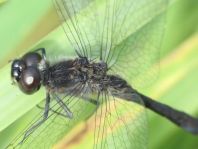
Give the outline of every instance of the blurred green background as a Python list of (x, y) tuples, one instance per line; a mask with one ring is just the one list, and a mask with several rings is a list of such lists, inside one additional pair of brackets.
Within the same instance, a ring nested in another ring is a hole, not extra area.
[[(8, 61), (20, 55), (35, 45), (39, 41), (45, 40), (45, 36), (56, 28), (60, 23), (59, 21), (51, 0), (8, 0), (6, 1), (0, 1), (0, 78), (1, 82), (0, 87), (0, 148), (2, 148), (10, 141), (12, 132), (15, 132), (17, 127), (22, 127), (24, 120), (29, 118), (27, 114), (30, 109), (40, 101), (40, 99), (44, 97), (44, 93), (41, 92), (36, 94), (33, 99), (30, 97), (22, 94), (17, 88), (12, 86), (9, 75), (10, 71)], [(166, 32), (163, 41), (161, 52), (160, 67), (161, 65), (159, 78), (147, 89), (142, 90), (143, 93), (171, 106), (184, 111), (190, 114), (198, 117), (198, 50), (198, 0), (172, 0), (167, 12)], [(165, 119), (148, 110), (149, 130), (149, 149), (175, 149), (176, 147), (180, 149), (196, 149), (198, 145), (198, 136), (194, 136), (184, 131)], [(78, 144), (74, 140), (73, 144)], [(16, 96), (19, 97), (16, 102)], [(48, 44), (48, 42), (42, 44)]]

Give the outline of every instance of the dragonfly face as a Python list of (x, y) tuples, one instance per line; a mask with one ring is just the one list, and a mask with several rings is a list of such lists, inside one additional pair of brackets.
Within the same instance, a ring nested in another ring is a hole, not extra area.
[(15, 82), (16, 82), (21, 90), (22, 91), (27, 94), (32, 94), (34, 93), (40, 88), (41, 84), (41, 77), (40, 72), (37, 66), (41, 60), (41, 55), (37, 54), (39, 53), (30, 52), (26, 54), (20, 59), (17, 59), (12, 62), (11, 69), (11, 76), (14, 81)]

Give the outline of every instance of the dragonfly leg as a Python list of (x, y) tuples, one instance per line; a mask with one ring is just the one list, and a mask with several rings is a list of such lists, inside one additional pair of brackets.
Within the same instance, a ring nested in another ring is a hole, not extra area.
[(47, 92), (45, 106), (43, 116), (41, 120), (39, 121), (38, 121), (26, 131), (24, 136), (21, 142), (19, 143), (21, 144), (36, 130), (39, 126), (47, 120), (49, 111), (50, 103), (50, 96)]
[(35, 52), (37, 52), (41, 51), (42, 61), (43, 64), (46, 70), (47, 69), (49, 68), (49, 64), (46, 59), (46, 53), (45, 48), (38, 48), (40, 49), (36, 49)]
[[(50, 107), (49, 111), (58, 115), (65, 117), (67, 117), (67, 116), (61, 113), (56, 111), (51, 108)], [(37, 107), (38, 108), (43, 110), (45, 108), (39, 105), (36, 105)]]
[(72, 113), (65, 103), (55, 94), (54, 95), (56, 101), (62, 108), (66, 114), (66, 115), (59, 113), (55, 111), (54, 112), (66, 117), (67, 118), (71, 118), (69, 119), (73, 118), (73, 114)]
[(81, 98), (84, 100), (96, 106), (100, 105), (99, 104), (99, 101), (89, 98)]
[[(81, 98), (84, 100), (87, 102), (88, 102), (96, 106), (100, 105), (99, 104), (99, 102), (93, 99)], [(68, 116), (60, 112), (58, 112), (54, 110), (51, 108), (49, 108), (49, 112), (50, 110), (51, 112), (61, 116), (69, 118), (68, 117)], [(37, 109), (38, 108), (43, 110), (45, 108), (39, 105), (37, 105)]]
[(45, 62), (46, 62), (46, 53), (45, 48), (38, 48), (40, 49), (36, 49), (35, 52), (40, 51), (41, 51), (41, 55)]

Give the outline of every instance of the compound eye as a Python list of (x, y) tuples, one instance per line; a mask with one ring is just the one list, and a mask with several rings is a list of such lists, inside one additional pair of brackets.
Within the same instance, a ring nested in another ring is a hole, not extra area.
[(30, 66), (37, 66), (37, 65), (41, 60), (42, 59), (41, 55), (35, 52), (30, 52), (26, 54), (22, 57), (22, 59), (25, 63), (27, 67)]
[(20, 73), (19, 69), (12, 69), (11, 71), (11, 75), (13, 79), (14, 79), (18, 82), (20, 80), (20, 76), (21, 72)]
[(18, 82), (20, 78), (21, 74), (21, 73), (26, 67), (24, 61), (20, 60), (16, 59), (18, 60), (14, 60), (12, 63), (11, 68), (11, 77)]
[(11, 68), (14, 69), (19, 69), (21, 72), (24, 68), (25, 69), (26, 66), (24, 61), (17, 59), (13, 61), (12, 64)]
[(27, 67), (27, 69), (23, 70), (22, 75), (21, 73), (21, 77), (19, 81), (19, 86), (22, 91), (27, 94), (32, 94), (37, 91), (40, 87), (41, 82), (40, 84), (41, 79), (39, 70), (37, 68), (33, 67)]

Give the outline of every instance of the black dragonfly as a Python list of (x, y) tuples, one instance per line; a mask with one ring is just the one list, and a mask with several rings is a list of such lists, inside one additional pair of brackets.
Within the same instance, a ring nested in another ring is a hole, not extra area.
[[(101, 0), (55, 0), (55, 6), (63, 21), (62, 27), (67, 38), (66, 44), (72, 51), (73, 58), (64, 59), (60, 59), (53, 63), (47, 59), (47, 49), (41, 48), (25, 54), (21, 57), (13, 61), (11, 67), (11, 75), (13, 80), (24, 93), (28, 94), (32, 94), (38, 91), (42, 85), (46, 90), (46, 97), (44, 101), (44, 105), (37, 105), (39, 112), (23, 132), (10, 143), (9, 148), (49, 148), (59, 140), (67, 132), (81, 120), (90, 119), (90, 110), (94, 114), (94, 118), (92, 117), (94, 124), (88, 126), (90, 130), (94, 130), (90, 142), (92, 148), (146, 148), (147, 136), (147, 120), (144, 108), (145, 107), (163, 116), (189, 132), (196, 134), (198, 133), (198, 120), (193, 118), (185, 113), (176, 110), (168, 106), (158, 102), (138, 92), (135, 88), (149, 84), (152, 77), (157, 75), (157, 67), (153, 71), (152, 67), (156, 64), (159, 57), (160, 42), (162, 38), (164, 27), (165, 14), (167, 7), (167, 0)], [(46, 142), (42, 139), (47, 137)]]

